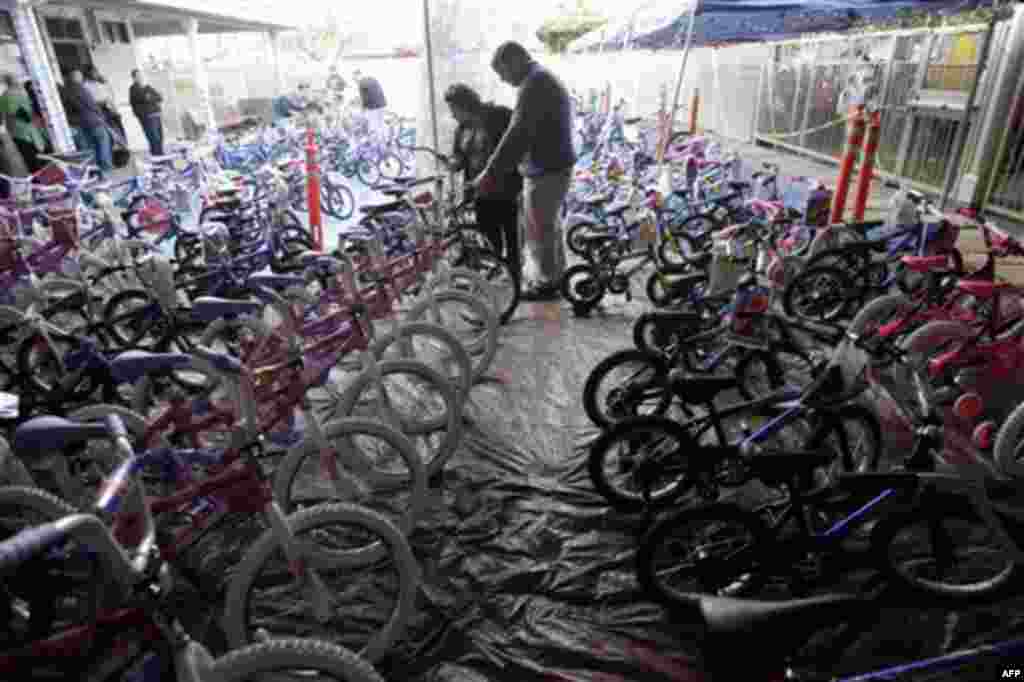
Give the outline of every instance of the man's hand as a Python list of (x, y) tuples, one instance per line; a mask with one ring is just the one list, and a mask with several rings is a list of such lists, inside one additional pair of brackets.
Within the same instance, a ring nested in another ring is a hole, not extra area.
[(471, 185), (476, 188), (477, 193), (482, 196), (494, 193), (497, 189), (497, 182), (492, 174), (486, 171), (485, 171), (471, 182)]

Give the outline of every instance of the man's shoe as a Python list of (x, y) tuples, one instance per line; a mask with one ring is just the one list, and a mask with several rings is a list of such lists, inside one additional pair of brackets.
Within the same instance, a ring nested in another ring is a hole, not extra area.
[(543, 284), (531, 288), (523, 292), (520, 297), (520, 301), (533, 302), (544, 302), (557, 301), (561, 296), (559, 286), (551, 284)]

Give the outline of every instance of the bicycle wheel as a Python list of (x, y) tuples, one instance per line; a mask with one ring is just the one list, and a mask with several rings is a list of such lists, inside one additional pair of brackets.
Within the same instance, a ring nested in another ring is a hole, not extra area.
[(286, 513), (325, 502), (345, 502), (356, 503), (384, 515), (404, 533), (409, 534), (414, 530), (424, 508), (427, 491), (427, 471), (423, 460), (412, 442), (394, 428), (374, 419), (344, 418), (329, 421), (320, 428), (325, 444), (314, 438), (306, 438), (289, 452), (274, 474), (274, 498)]
[(849, 307), (849, 295), (854, 287), (845, 273), (837, 268), (823, 266), (806, 269), (794, 278), (786, 287), (783, 293), (783, 306), (786, 314), (792, 317), (799, 317), (813, 321), (831, 322), (841, 318)]
[(876, 414), (866, 407), (856, 404), (847, 404), (835, 410), (817, 414), (815, 428), (803, 448), (808, 451), (820, 451), (825, 450), (834, 454), (834, 464), (827, 472), (821, 472), (820, 486), (834, 484), (841, 473), (862, 473), (877, 471), (884, 448), (881, 427)]
[(1020, 577), (1021, 571), (992, 530), (964, 497), (935, 493), (914, 510), (889, 515), (877, 524), (871, 535), (871, 548), (879, 562), (879, 567), (894, 583), (914, 592), (940, 598), (970, 602), (1001, 597)]
[(364, 158), (359, 158), (356, 163), (356, 176), (367, 188), (375, 189), (381, 180), (380, 171), (375, 160)]
[(758, 568), (759, 558), (771, 551), (770, 532), (757, 515), (731, 505), (715, 505), (710, 507), (690, 509), (657, 522), (643, 538), (636, 555), (636, 570), (639, 583), (648, 596), (653, 600), (671, 607), (685, 603), (688, 595), (696, 593), (735, 597), (752, 594), (764, 584), (765, 576)]
[(519, 276), (513, 272), (508, 262), (494, 253), (477, 251), (463, 261), (458, 268), (451, 273), (456, 280), (455, 287), (464, 290), (458, 283), (457, 278), (460, 270), (465, 269), (478, 275), (486, 286), (482, 293), (470, 290), (466, 292), (490, 300), (500, 325), (506, 324), (515, 312), (519, 304), (521, 292), (521, 284)]
[(702, 250), (695, 239), (682, 230), (663, 236), (657, 247), (657, 255), (660, 265), (668, 271), (683, 271), (690, 267), (701, 254)]
[(324, 185), (322, 197), (324, 211), (333, 218), (343, 221), (348, 220), (353, 215), (355, 208), (355, 199), (351, 190), (339, 181), (338, 183), (331, 182)]
[(671, 404), (672, 396), (668, 380), (670, 369), (661, 357), (638, 350), (629, 349), (612, 354), (600, 362), (588, 375), (583, 392), (583, 405), (586, 413), (594, 425), (602, 429), (608, 429), (623, 420), (639, 416), (665, 414)]
[(103, 309), (102, 316), (104, 327), (113, 343), (119, 349), (138, 349), (148, 351), (154, 351), (167, 340), (171, 323), (162, 312), (155, 300), (148, 292), (141, 290), (126, 290), (112, 296)]
[[(926, 324), (918, 329), (905, 339), (902, 345), (903, 350), (914, 358), (911, 362), (921, 362), (926, 363), (930, 359), (958, 348), (969, 342), (973, 335), (970, 328), (959, 322), (940, 320)], [(952, 383), (955, 372), (958, 368), (954, 367), (947, 367), (936, 377), (928, 370), (929, 382), (936, 388), (942, 385)]]
[(670, 272), (656, 270), (648, 276), (645, 287), (646, 294), (654, 305), (660, 307), (667, 307), (679, 302), (685, 302), (690, 301), (701, 295), (706, 289), (709, 283), (708, 278), (700, 275), (686, 275), (682, 277), (675, 276)]
[(993, 459), (1001, 472), (1010, 477), (1017, 478), (1024, 475), (1024, 402), (1014, 409), (1006, 419), (998, 432), (993, 450)]
[(589, 308), (597, 305), (604, 296), (606, 291), (605, 287), (600, 280), (593, 266), (584, 264), (578, 264), (567, 269), (563, 274), (560, 285), (562, 296), (576, 307)]
[(753, 400), (771, 395), (785, 384), (786, 373), (784, 368), (776, 356), (769, 352), (761, 350), (749, 350), (742, 355), (735, 368), (735, 373), (738, 383), (738, 389), (744, 400)]
[[(93, 621), (105, 600), (104, 570), (97, 559), (81, 542), (70, 541), (20, 565), (13, 573), (8, 573), (0, 586), (0, 647), (8, 651), (70, 627)], [(78, 512), (73, 506), (41, 490), (17, 486), (0, 487), (0, 540), (6, 539), (25, 529), (61, 519)], [(39, 667), (46, 667), (46, 661), (39, 661)]]
[[(420, 571), (404, 534), (390, 522), (375, 512), (351, 504), (322, 504), (290, 515), (287, 520), (300, 554), (303, 574), (296, 577), (273, 530), (266, 531), (243, 557), (236, 568), (227, 591), (224, 627), (231, 648), (242, 647), (254, 642), (258, 636), (313, 637), (345, 646), (371, 661), (379, 660), (399, 641), (414, 609)], [(386, 556), (380, 559), (379, 545), (386, 547)]]
[(376, 337), (370, 349), (378, 361), (400, 359), (415, 360), (425, 364), (443, 376), (448, 378), (459, 394), (459, 410), (468, 398), (472, 385), (472, 363), (469, 355), (457, 338), (442, 327), (429, 323), (416, 322), (405, 324), (399, 324), (392, 332)]
[(700, 452), (699, 447), (687, 430), (673, 421), (659, 417), (638, 417), (620, 422), (604, 433), (591, 446), (588, 457), (588, 472), (596, 490), (616, 509), (623, 512), (641, 511), (648, 506), (655, 509), (674, 503), (691, 489), (694, 482), (689, 476), (689, 457)]
[(407, 168), (400, 158), (396, 155), (392, 153), (386, 153), (381, 157), (377, 163), (377, 170), (381, 180), (392, 181), (401, 176), (406, 172)]
[[(456, 391), (446, 379), (421, 362), (407, 361), (386, 361), (359, 375), (345, 390), (331, 416), (346, 417), (362, 416), (381, 419), (412, 440), (427, 467), (428, 474), (432, 477), (442, 470), (447, 461), (457, 449), (462, 437), (462, 415)], [(366, 461), (373, 461), (373, 457), (368, 456)]]
[(469, 354), (473, 364), (473, 383), (478, 382), (490, 366), (497, 351), (498, 319), (490, 305), (476, 297), (462, 291), (454, 290), (446, 290), (432, 293), (418, 302), (406, 313), (405, 320), (410, 322), (421, 321), (437, 324), (454, 335)]
[(201, 679), (217, 680), (221, 682), (250, 682), (266, 680), (291, 679), (315, 682), (384, 682), (383, 678), (375, 671), (371, 664), (348, 649), (326, 642), (302, 637), (297, 639), (281, 639), (248, 646), (228, 653), (199, 668)]

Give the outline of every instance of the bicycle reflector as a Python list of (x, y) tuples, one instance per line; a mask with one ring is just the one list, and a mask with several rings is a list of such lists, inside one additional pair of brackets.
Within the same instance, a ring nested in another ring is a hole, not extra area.
[(984, 408), (984, 402), (980, 394), (972, 391), (962, 395), (954, 402), (954, 413), (958, 418), (966, 420), (973, 420), (980, 416)]
[(433, 203), (433, 195), (431, 191), (427, 190), (418, 195), (415, 196), (413, 200), (417, 205), (425, 206), (429, 205)]
[(995, 422), (990, 420), (978, 425), (974, 430), (972, 436), (972, 440), (975, 446), (981, 450), (989, 450), (993, 447), (995, 438), (997, 431), (997, 426)]

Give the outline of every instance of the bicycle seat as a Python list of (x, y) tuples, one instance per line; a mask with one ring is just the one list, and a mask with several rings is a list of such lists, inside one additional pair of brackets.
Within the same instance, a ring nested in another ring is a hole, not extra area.
[(590, 206), (598, 206), (608, 202), (611, 198), (611, 195), (607, 194), (599, 194), (601, 195), (592, 196), (587, 198), (583, 200), (583, 203)]
[(976, 280), (959, 280), (956, 285), (958, 289), (979, 298), (985, 299), (990, 298), (996, 295), (1001, 291), (1006, 289), (1012, 285), (1006, 283), (992, 282)]
[(674, 388), (674, 392), (687, 402), (694, 404), (704, 404), (711, 403), (722, 392), (736, 388), (738, 384), (736, 377), (687, 377), (679, 380)]
[(190, 355), (179, 353), (152, 353), (136, 350), (132, 350), (120, 354), (110, 362), (110, 371), (116, 381), (120, 383), (133, 383), (149, 372), (163, 372), (186, 366), (190, 360)]
[(392, 201), (379, 204), (368, 204), (360, 206), (359, 211), (365, 214), (372, 214), (396, 211), (403, 209), (406, 205), (403, 201)]
[(744, 191), (750, 188), (751, 184), (748, 182), (729, 182), (728, 186), (735, 191), (740, 192)]
[(633, 118), (628, 118), (623, 121), (624, 124), (629, 125), (634, 125), (644, 120), (643, 117), (631, 117)]
[(172, 162), (178, 158), (178, 155), (173, 155), (150, 156), (147, 161), (152, 164), (161, 164), (168, 163)]
[(937, 255), (935, 256), (903, 256), (900, 261), (909, 269), (914, 272), (921, 273), (926, 273), (938, 270), (948, 270), (949, 260), (946, 256)]
[(378, 188), (378, 192), (385, 195), (395, 197), (401, 196), (408, 193), (409, 191), (408, 187), (391, 185), (391, 186), (382, 187)]
[(749, 670), (750, 661), (737, 654), (744, 651), (774, 652), (778, 659), (772, 663), (780, 663), (798, 650), (817, 632), (824, 628), (854, 619), (872, 604), (859, 596), (834, 594), (787, 601), (766, 601), (705, 596), (699, 597), (698, 607), (704, 626), (704, 640), (701, 647), (705, 669), (718, 675), (726, 671)]
[(263, 303), (244, 300), (236, 300), (207, 296), (195, 298), (192, 304), (192, 317), (205, 321), (212, 321), (222, 317), (257, 313), (262, 309)]
[(259, 274), (253, 274), (248, 277), (247, 284), (253, 287), (264, 287), (276, 290), (283, 289), (293, 286), (305, 286), (305, 279), (299, 276), (291, 275)]
[(41, 455), (94, 439), (109, 438), (106, 426), (103, 422), (91, 422), (79, 423), (60, 417), (46, 415), (28, 420), (16, 429), (13, 443), (15, 452), (22, 458)]
[(243, 368), (240, 360), (227, 354), (220, 353), (208, 348), (201, 346), (196, 346), (193, 351), (194, 355), (214, 366), (219, 371), (235, 376), (242, 374)]

